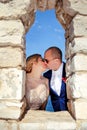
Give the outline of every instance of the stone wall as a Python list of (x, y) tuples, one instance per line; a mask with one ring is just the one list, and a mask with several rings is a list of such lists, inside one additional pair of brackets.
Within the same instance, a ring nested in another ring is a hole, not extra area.
[(21, 117), (25, 110), (26, 102), (24, 97), (25, 95), (25, 83), (26, 75), (25, 71), (26, 61), (26, 55), (25, 50), (26, 52), (25, 34), (32, 24), (34, 20), (34, 6), (33, 1), (25, 0), (23, 2), (19, 0), (10, 0), (6, 2), (6, 0), (4, 1), (2, 0), (0, 3), (0, 62), (1, 60), (0, 65), (0, 118), (9, 119), (18, 119)]
[[(87, 58), (87, 0), (22, 0), (0, 0), (0, 118), (5, 120), (10, 119), (21, 119), (25, 112), (26, 103), (25, 96), (25, 86), (26, 74), (25, 70), (26, 64), (26, 48), (25, 35), (26, 33), (30, 28), (34, 21), (35, 17), (35, 12), (38, 10), (44, 11), (48, 9), (55, 9), (56, 16), (58, 20), (61, 24), (65, 30), (65, 36), (66, 42), (65, 44), (66, 48), (66, 52), (65, 56), (66, 58), (67, 86), (67, 95), (69, 100), (68, 105), (69, 111), (74, 118), (79, 121), (79, 120), (83, 121), (84, 119), (87, 120), (87, 64), (86, 66)], [(80, 124), (82, 123), (78, 123), (76, 124)]]

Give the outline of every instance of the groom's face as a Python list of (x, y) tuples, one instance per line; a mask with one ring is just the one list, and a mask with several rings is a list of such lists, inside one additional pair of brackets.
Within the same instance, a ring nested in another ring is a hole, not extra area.
[(56, 58), (55, 60), (52, 55), (51, 50), (47, 50), (49, 51), (45, 52), (44, 56), (45, 62), (47, 65), (48, 69), (55, 70), (56, 66), (56, 63), (58, 63)]

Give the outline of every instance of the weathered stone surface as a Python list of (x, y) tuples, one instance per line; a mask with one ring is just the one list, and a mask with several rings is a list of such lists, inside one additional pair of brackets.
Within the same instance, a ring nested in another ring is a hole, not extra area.
[(18, 127), (18, 122), (14, 120), (6, 120), (8, 121), (4, 120), (0, 120), (0, 130), (19, 130)]
[(72, 74), (71, 67), (71, 59), (68, 59), (66, 63), (66, 77), (68, 77)]
[(11, 1), (9, 0), (0, 0), (0, 2), (5, 3), (7, 3)]
[(28, 130), (30, 127), (30, 130), (59, 130), (57, 129), (62, 130), (74, 130), (76, 129), (76, 125), (74, 120), (67, 111), (57, 112), (56, 113), (43, 111), (36, 111), (30, 110), (25, 116), (25, 118), (20, 122), (19, 126), (20, 130), (24, 130), (24, 129)]
[(33, 2), (35, 1), (31, 0), (22, 0), (24, 1), (18, 0), (10, 0), (8, 3), (4, 4), (5, 3), (0, 3), (0, 18), (6, 19), (4, 18), (11, 18), (9, 19), (14, 18), (19, 18), (23, 15), (26, 15), (29, 11), (32, 12), (30, 11), (34, 9), (34, 3)]
[(8, 122), (9, 124), (9, 129), (7, 130), (18, 130), (18, 122), (16, 121), (10, 121)]
[[(82, 37), (80, 38), (74, 38), (74, 40), (70, 42), (69, 43), (69, 39), (67, 39), (66, 44), (66, 59), (70, 58), (77, 53), (87, 54), (87, 37)], [(85, 62), (86, 62), (86, 61), (85, 60)], [(82, 68), (83, 68), (83, 67), (82, 66)]]
[(78, 53), (71, 59), (67, 60), (66, 67), (67, 76), (71, 75), (72, 73), (79, 72), (87, 72), (87, 55), (86, 54)]
[(0, 99), (15, 99), (20, 100), (24, 97), (25, 93), (25, 71), (14, 68), (10, 69), (0, 69)]
[(87, 120), (83, 120), (82, 122), (82, 120), (78, 120), (77, 122), (78, 126), (77, 130), (87, 130)]
[(0, 19), (17, 19), (15, 20), (20, 19), (21, 19), (21, 22), (22, 20), (24, 27), (25, 25), (25, 30), (27, 31), (33, 23), (34, 21), (35, 14), (34, 10), (35, 12), (35, 7), (34, 0), (22, 0), (24, 1), (20, 0), (10, 0), (9, 3), (0, 3)]
[(28, 112), (22, 120), (18, 122), (13, 120), (8, 120), (6, 121), (0, 120), (0, 128), (4, 128), (0, 130), (76, 130), (76, 125), (75, 121), (70, 115), (67, 111), (63, 112), (58, 112), (54, 113), (50, 112), (49, 113), (45, 111), (32, 111), (32, 110)]
[(69, 32), (70, 40), (71, 42), (73, 38), (76, 37), (86, 37), (87, 35), (87, 17), (85, 16), (80, 15), (76, 15), (72, 21), (70, 25)]
[(71, 49), (70, 51), (71, 45), (71, 41), (70, 43), (69, 39), (68, 37), (65, 43), (66, 47), (65, 45), (65, 58), (68, 59), (71, 57)]
[(60, 0), (58, 1), (57, 2), (55, 7), (56, 9), (56, 16), (58, 20), (61, 24), (65, 30), (66, 30), (66, 29), (70, 23), (72, 19), (72, 17), (65, 12), (63, 8), (63, 2), (64, 1)]
[(87, 73), (82, 73), (78, 72), (80, 73), (76, 73), (71, 76), (67, 79), (67, 95), (68, 99), (72, 99), (81, 98), (87, 99)]
[(70, 48), (69, 48), (71, 52), (71, 55), (74, 55), (76, 53), (84, 53), (82, 54), (86, 53), (87, 55), (87, 37), (82, 37), (80, 38), (74, 38), (74, 40), (73, 40)]
[(36, 0), (36, 4), (37, 8), (38, 9), (43, 11), (46, 10), (47, 4), (47, 0)]
[(7, 121), (3, 120), (0, 120), (0, 130), (8, 130), (9, 125)]
[(47, 3), (47, 9), (54, 9), (56, 5), (56, 0), (48, 0)]
[(0, 23), (0, 46), (10, 45), (17, 46), (18, 45), (19, 46), (23, 46), (24, 45), (24, 41), (23, 36), (24, 38), (25, 31), (24, 27), (21, 21), (19, 20), (1, 20)]
[(72, 16), (73, 16), (77, 13), (84, 15), (87, 15), (87, 1), (85, 0), (63, 0), (63, 8), (65, 11), (67, 13)]
[(36, 10), (46, 11), (44, 10), (48, 9), (52, 9), (55, 8), (56, 2), (56, 0), (36, 0), (35, 2), (35, 6)]
[(0, 67), (17, 67), (18, 66), (25, 67), (25, 55), (23, 51), (20, 47), (16, 48), (17, 47), (13, 47), (9, 46), (11, 47), (7, 46), (9, 47), (1, 47), (0, 50)]
[(75, 118), (76, 119), (87, 119), (87, 99), (77, 99), (74, 101), (69, 102), (71, 105), (71, 110), (72, 114)]
[(82, 54), (78, 54), (73, 57), (71, 63), (71, 70), (72, 72), (81, 71), (85, 72), (86, 71), (87, 73), (87, 55), (80, 53)]
[[(10, 100), (8, 101), (0, 101), (0, 118), (5, 119), (17, 119), (21, 118), (21, 117), (25, 110), (26, 104), (26, 100), (25, 99), (21, 101), (18, 101), (20, 102)], [(11, 103), (11, 101), (12, 101), (12, 102)]]

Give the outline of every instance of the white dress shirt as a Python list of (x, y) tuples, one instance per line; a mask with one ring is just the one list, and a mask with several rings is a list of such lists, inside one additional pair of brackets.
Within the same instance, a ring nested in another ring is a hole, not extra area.
[(62, 63), (58, 70), (54, 71), (52, 70), (51, 84), (51, 88), (59, 95), (57, 96), (60, 96), (61, 88), (62, 78), (63, 64), (64, 63)]

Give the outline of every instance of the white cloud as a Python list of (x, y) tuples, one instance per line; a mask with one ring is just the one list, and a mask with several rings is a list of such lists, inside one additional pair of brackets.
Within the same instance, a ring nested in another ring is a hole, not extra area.
[(62, 32), (62, 30), (57, 28), (54, 28), (54, 31), (57, 32)]
[(41, 29), (43, 27), (40, 25), (38, 25), (38, 29)]

